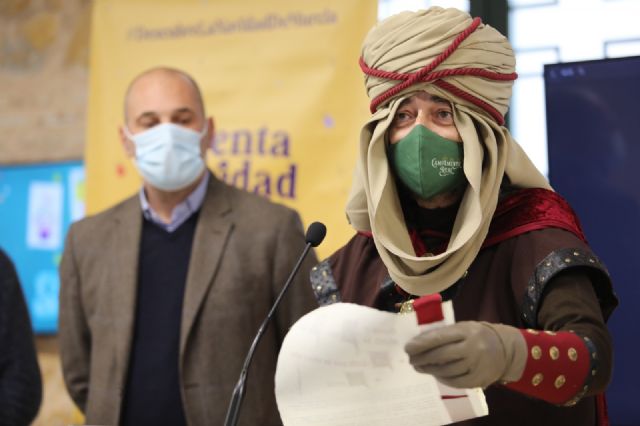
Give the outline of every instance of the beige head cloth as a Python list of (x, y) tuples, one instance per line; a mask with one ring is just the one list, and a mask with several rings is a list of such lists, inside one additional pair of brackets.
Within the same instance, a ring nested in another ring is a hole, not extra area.
[[(476, 26), (451, 54), (430, 72), (438, 78), (430, 79), (429, 75), (383, 100), (361, 131), (359, 155), (351, 194), (347, 206), (347, 215), (355, 230), (372, 232), (376, 247), (393, 280), (409, 293), (417, 295), (432, 294), (446, 289), (463, 276), (477, 255), (487, 234), (492, 216), (496, 208), (501, 183), (505, 172), (514, 186), (550, 188), (547, 182), (501, 123), (510, 99), (512, 82), (453, 72), (444, 70), (479, 69), (495, 74), (510, 74), (514, 72), (515, 59), (507, 39), (490, 26), (473, 21), (469, 15), (458, 10), (433, 7), (425, 11), (404, 12), (381, 21), (368, 34), (363, 44), (361, 66), (380, 71), (384, 76), (366, 76), (366, 87), (370, 98), (374, 100), (400, 83), (398, 79), (383, 73), (414, 73), (428, 66), (451, 45), (454, 40), (472, 26)], [(400, 103), (418, 89), (448, 99), (453, 106), (455, 124), (463, 140), (464, 154), (464, 170), (468, 183), (453, 228), (449, 244), (445, 252), (435, 256), (417, 257), (410, 240), (395, 184), (387, 161), (384, 136)]]

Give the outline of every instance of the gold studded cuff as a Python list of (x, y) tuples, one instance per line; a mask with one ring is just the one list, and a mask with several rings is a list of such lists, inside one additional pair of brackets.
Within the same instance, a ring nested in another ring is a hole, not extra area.
[(557, 332), (528, 329), (529, 330), (520, 330), (527, 344), (528, 358), (521, 378), (517, 382), (507, 383), (506, 387), (519, 392), (554, 404), (563, 405), (571, 402), (577, 397), (584, 395), (587, 381), (591, 374), (591, 361), (592, 355), (585, 341), (579, 336), (571, 332)]

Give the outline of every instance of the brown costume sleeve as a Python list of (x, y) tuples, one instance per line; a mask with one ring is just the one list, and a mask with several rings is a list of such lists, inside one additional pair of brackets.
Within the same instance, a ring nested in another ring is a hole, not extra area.
[(611, 342), (605, 322), (617, 303), (606, 268), (591, 250), (588, 245), (570, 232), (552, 228), (525, 234), (519, 237), (515, 246), (512, 268), (512, 289), (520, 308), (520, 328), (527, 344), (528, 358), (524, 373), (519, 381), (507, 385), (510, 389), (559, 405), (573, 405), (584, 396), (602, 393), (610, 379), (612, 351)]
[(612, 345), (611, 338), (603, 319), (598, 299), (588, 275), (578, 269), (565, 271), (555, 276), (546, 287), (538, 314), (538, 323), (541, 329), (557, 331), (572, 331), (592, 344), (590, 348), (592, 360), (592, 367), (589, 373), (588, 387), (585, 395), (593, 395), (603, 392), (611, 377), (612, 361)]
[(559, 405), (574, 405), (585, 396), (596, 395), (603, 392), (611, 376), (611, 361), (612, 355), (611, 340), (605, 324), (596, 293), (586, 271), (579, 268), (574, 268), (560, 272), (549, 279), (540, 298), (536, 329), (520, 330), (527, 346), (527, 358), (525, 367), (521, 377), (518, 381), (506, 384), (507, 388)]

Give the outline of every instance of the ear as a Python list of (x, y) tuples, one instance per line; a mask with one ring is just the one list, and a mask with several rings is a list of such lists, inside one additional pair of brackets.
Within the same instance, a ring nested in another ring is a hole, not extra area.
[(135, 144), (129, 139), (124, 131), (123, 127), (119, 127), (118, 130), (120, 138), (121, 143), (126, 154), (129, 158), (131, 158), (135, 157)]
[(207, 150), (211, 147), (213, 143), (213, 139), (215, 135), (215, 126), (214, 121), (212, 116), (207, 119), (207, 131), (205, 135), (201, 141), (201, 151), (204, 157)]

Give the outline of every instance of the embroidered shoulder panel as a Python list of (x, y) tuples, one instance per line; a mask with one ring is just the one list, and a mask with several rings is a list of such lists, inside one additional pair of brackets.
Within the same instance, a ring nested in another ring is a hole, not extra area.
[(538, 328), (537, 320), (537, 316), (542, 295), (549, 280), (559, 273), (570, 268), (579, 267), (587, 267), (596, 269), (603, 273), (609, 278), (609, 274), (604, 264), (589, 250), (582, 248), (565, 248), (551, 253), (537, 265), (533, 274), (529, 280), (522, 308), (522, 317), (527, 327), (534, 328)]
[(328, 260), (325, 260), (313, 267), (310, 273), (310, 280), (313, 291), (319, 306), (323, 306), (339, 302), (341, 301), (340, 294), (335, 280), (332, 273)]

